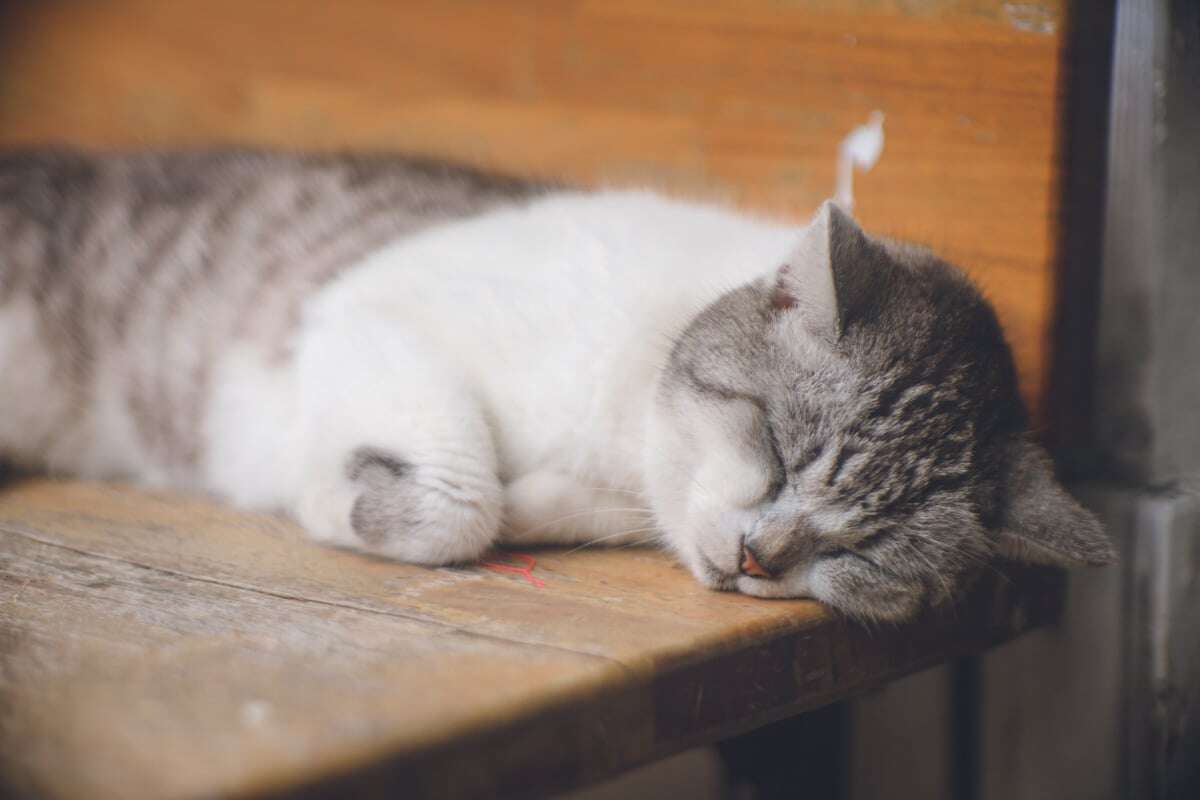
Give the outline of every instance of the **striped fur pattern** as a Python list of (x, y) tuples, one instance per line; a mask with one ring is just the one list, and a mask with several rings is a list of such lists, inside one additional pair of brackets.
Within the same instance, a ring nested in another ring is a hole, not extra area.
[(61, 150), (0, 154), (0, 460), (23, 468), (210, 491), (247, 507), (288, 510), (319, 541), (428, 565), (474, 560), (496, 544), (662, 542), (707, 586), (755, 595), (816, 597), (861, 620), (900, 620), (957, 596), (981, 563), (995, 555), (1063, 565), (1108, 563), (1114, 554), (1094, 519), (1063, 492), (1043, 451), (1029, 440), (1009, 349), (990, 307), (959, 271), (923, 249), (873, 238), (829, 204), (804, 228), (639, 192), (583, 192), (490, 176), (454, 166), (390, 156), (297, 155), (230, 150), (103, 156)]
[[(226, 150), (97, 158), (74, 152), (22, 152), (0, 156), (0, 301), (11, 313), (30, 316), (20, 343), (24, 377), (8, 391), (35, 394), (53, 406), (36, 421), (37, 437), (30, 436), (24, 415), (0, 423), (0, 452), (20, 465), (99, 475), (130, 471), (113, 454), (95, 453), (80, 461), (102, 408), (115, 403), (129, 413), (129, 445), (142, 451), (160, 482), (190, 484), (201, 453), (201, 424), (215, 355), (237, 341), (254, 341), (285, 359), (302, 300), (345, 268), (386, 243), (439, 222), (466, 216), (537, 192), (534, 185), (421, 160), (365, 156), (307, 156)], [(17, 408), (19, 402), (0, 391), (0, 407)]]

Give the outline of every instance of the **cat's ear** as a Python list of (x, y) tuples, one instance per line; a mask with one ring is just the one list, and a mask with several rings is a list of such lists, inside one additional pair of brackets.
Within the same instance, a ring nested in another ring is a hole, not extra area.
[(1010, 460), (1008, 490), (1001, 529), (996, 544), (997, 553), (1017, 561), (1067, 567), (1109, 565), (1117, 559), (1115, 549), (1104, 533), (1096, 517), (1072, 499), (1056, 480), (1050, 458), (1040, 446), (1021, 440), (1014, 444)]
[(871, 291), (874, 283), (864, 262), (872, 249), (868, 237), (848, 214), (831, 201), (825, 201), (783, 265), (776, 273), (771, 302), (775, 310), (795, 310), (810, 334), (834, 342), (871, 300)]

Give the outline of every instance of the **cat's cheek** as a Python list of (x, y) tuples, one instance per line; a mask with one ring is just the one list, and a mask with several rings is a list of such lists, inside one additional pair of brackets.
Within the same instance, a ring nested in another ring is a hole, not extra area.
[(706, 555), (694, 536), (681, 536), (678, 532), (688, 528), (667, 529), (663, 542), (666, 547), (689, 573), (703, 586), (711, 590), (726, 591), (733, 589), (732, 578), (727, 574), (721, 572)]
[(697, 566), (688, 568), (699, 584), (708, 589), (714, 591), (731, 591), (736, 590), (733, 579), (700, 566)]
[(758, 463), (746, 458), (736, 458), (731, 454), (724, 454), (718, 458), (707, 458), (692, 481), (694, 495), (699, 495), (705, 504), (715, 504), (723, 508), (747, 510), (757, 507), (770, 492), (772, 475)]
[(664, 541), (668, 548), (683, 566), (703, 585), (709, 588), (714, 588), (718, 578), (709, 567), (701, 551), (693, 540), (675, 535), (669, 531)]

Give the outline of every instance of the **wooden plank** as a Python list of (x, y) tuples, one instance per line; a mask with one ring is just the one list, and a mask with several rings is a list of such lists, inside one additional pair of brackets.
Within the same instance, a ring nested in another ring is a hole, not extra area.
[(356, 2), (352, 4), (302, 0), (285, 4), (239, 0), (109, 0), (103, 3), (26, 3), (6, 21), (7, 36), (0, 44), (0, 144), (56, 141), (108, 147), (183, 145), (232, 140), (304, 148), (347, 147), (415, 151), (522, 173), (592, 183), (640, 183), (801, 216), (832, 192), (838, 142), (877, 109), (886, 112), (886, 145), (880, 165), (857, 181), (858, 213), (868, 228), (929, 243), (973, 272), (994, 299), (1015, 347), (1026, 396), (1037, 406), (1044, 383), (1046, 338), (1053, 302), (1052, 268), (1056, 246), (1060, 66), (1065, 2), (1009, 3), (998, 0), (823, 0), (819, 2), (582, 0)]
[(1011, 637), (1054, 616), (1061, 600), (1059, 575), (1041, 571), (988, 576), (960, 607), (900, 628), (869, 629), (843, 622), (815, 602), (762, 600), (705, 591), (665, 555), (647, 550), (546, 551), (538, 554), (539, 589), (523, 578), (478, 567), (427, 569), (321, 548), (280, 517), (237, 513), (202, 499), (95, 484), (28, 481), (0, 490), (0, 774), (17, 791), (50, 797), (177, 797), (309, 791), (404, 791), (406, 797), (538, 796), (848, 696), (901, 674)]

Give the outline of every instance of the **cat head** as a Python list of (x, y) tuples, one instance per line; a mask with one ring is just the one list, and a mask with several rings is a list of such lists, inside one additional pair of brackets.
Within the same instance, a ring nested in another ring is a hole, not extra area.
[(1046, 453), (1028, 439), (1026, 414), (1018, 391), (1013, 359), (993, 310), (962, 273), (924, 249), (869, 237), (837, 206), (825, 204), (784, 264), (760, 279), (721, 296), (692, 321), (674, 347), (659, 384), (648, 450), (650, 500), (670, 544), (704, 584), (757, 596), (814, 596), (855, 617), (893, 621), (952, 597), (975, 568), (992, 555), (1063, 566), (1108, 564), (1115, 556), (1098, 523), (1057, 485)]

